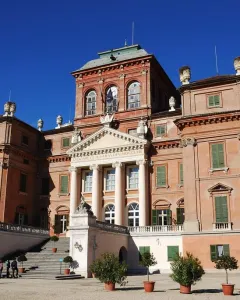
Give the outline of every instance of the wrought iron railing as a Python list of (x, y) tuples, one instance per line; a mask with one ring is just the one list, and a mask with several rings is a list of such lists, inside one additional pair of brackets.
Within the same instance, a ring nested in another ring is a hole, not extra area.
[(16, 232), (21, 233), (33, 234), (42, 235), (49, 235), (49, 230), (45, 229), (28, 226), (22, 225), (12, 224), (4, 223), (0, 222), (0, 231)]

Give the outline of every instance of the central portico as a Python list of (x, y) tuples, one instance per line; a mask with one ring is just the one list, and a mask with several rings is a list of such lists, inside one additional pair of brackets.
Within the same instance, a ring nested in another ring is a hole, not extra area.
[(148, 225), (148, 173), (147, 168), (149, 143), (146, 139), (133, 136), (116, 130), (105, 125), (105, 126), (82, 141), (73, 146), (67, 153), (71, 158), (71, 165), (70, 169), (71, 175), (70, 198), (70, 216), (75, 212), (82, 196), (92, 207), (92, 211), (98, 220), (121, 225), (129, 225), (127, 218), (136, 218), (133, 220), (132, 227), (137, 225), (144, 226)]

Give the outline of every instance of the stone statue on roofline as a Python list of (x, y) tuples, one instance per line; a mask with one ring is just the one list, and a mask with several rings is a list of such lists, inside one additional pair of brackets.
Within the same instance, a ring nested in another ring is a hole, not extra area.
[(76, 127), (75, 126), (71, 141), (71, 144), (74, 145), (81, 141), (81, 134), (80, 130)]
[(143, 138), (144, 139), (148, 131), (147, 120), (143, 120), (142, 117), (138, 124), (137, 131), (137, 135), (139, 138)]
[(84, 201), (84, 197), (81, 197), (81, 200), (79, 206), (77, 208), (75, 213), (78, 214), (88, 214), (89, 216), (93, 216), (93, 213), (91, 209), (91, 206)]

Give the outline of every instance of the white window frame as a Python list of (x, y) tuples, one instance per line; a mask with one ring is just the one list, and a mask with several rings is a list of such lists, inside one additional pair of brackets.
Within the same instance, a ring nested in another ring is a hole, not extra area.
[[(110, 221), (107, 223), (114, 224), (115, 224), (115, 205), (112, 203), (108, 203), (104, 208), (104, 218), (105, 222), (108, 221)], [(114, 210), (111, 210), (106, 212), (106, 210), (108, 206), (113, 206), (114, 208)], [(108, 216), (106, 218), (106, 214), (110, 216)], [(114, 217), (113, 215), (114, 213)]]
[[(90, 172), (92, 173), (92, 178), (93, 176), (93, 172), (90, 170), (85, 170), (81, 173), (83, 174), (82, 185), (82, 189), (84, 193), (92, 193), (92, 185), (91, 187), (91, 191), (87, 191), (86, 188), (86, 184), (85, 186), (87, 173), (91, 173)], [(93, 179), (92, 182), (93, 184)]]
[[(139, 167), (136, 165), (130, 165), (132, 166), (128, 166), (127, 169), (127, 190), (138, 190), (139, 186)], [(130, 187), (130, 170), (133, 168), (137, 168), (138, 170), (138, 182), (137, 187), (133, 188), (134, 187)]]
[[(104, 171), (104, 192), (108, 192), (115, 191), (115, 174), (116, 176), (115, 172), (115, 168), (105, 168)], [(107, 189), (107, 177), (108, 171), (114, 171), (114, 184), (110, 186), (114, 187), (114, 189)]]
[[(139, 226), (139, 203), (135, 202), (130, 203), (127, 207), (127, 211), (128, 221), (130, 220), (128, 219), (133, 219), (133, 227)], [(135, 204), (136, 204), (137, 204), (137, 209), (133, 209), (129, 210), (130, 206)], [(133, 214), (133, 216), (129, 216), (129, 212), (132, 212)], [(138, 218), (138, 225), (136, 225), (136, 221)], [(130, 226), (129, 224), (128, 222), (128, 226)]]

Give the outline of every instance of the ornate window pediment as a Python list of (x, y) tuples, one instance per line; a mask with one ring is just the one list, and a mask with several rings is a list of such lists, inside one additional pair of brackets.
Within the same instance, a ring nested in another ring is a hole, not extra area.
[(219, 183), (217, 184), (212, 187), (208, 189), (208, 192), (212, 194), (212, 193), (217, 192), (231, 192), (232, 190), (232, 188), (226, 185)]
[(152, 204), (154, 205), (152, 205), (154, 209), (169, 209), (171, 205), (171, 203), (169, 201), (165, 200), (157, 200)]

